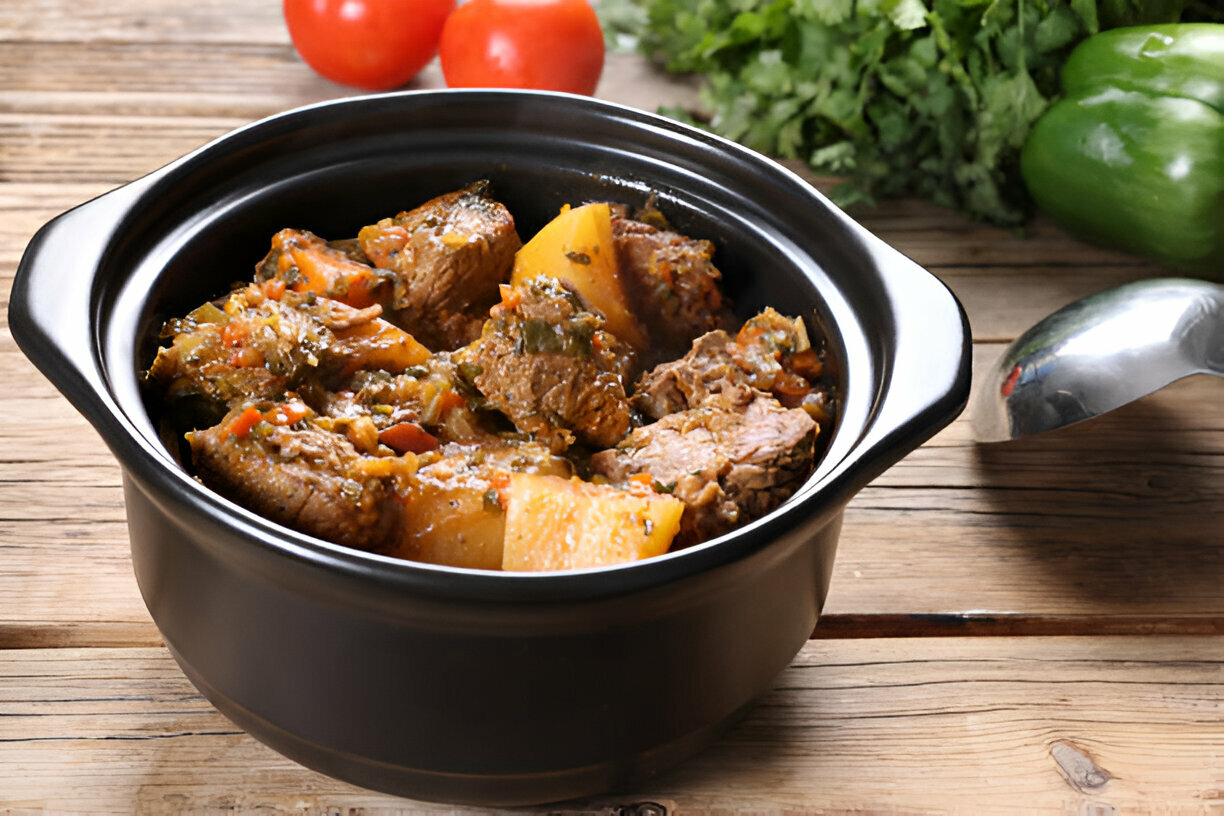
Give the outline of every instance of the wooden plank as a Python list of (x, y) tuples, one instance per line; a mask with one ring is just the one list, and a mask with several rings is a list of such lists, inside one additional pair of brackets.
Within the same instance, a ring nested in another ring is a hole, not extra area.
[(288, 41), (279, 3), (241, 3), (229, 0), (130, 0), (122, 4), (98, 3), (74, 3), (63, 0), (22, 0), (18, 2), (0, 4), (0, 42), (36, 41), (58, 43), (134, 42), (139, 43), (177, 42), (212, 43), (219, 46), (248, 43), (271, 43)]
[[(0, 211), (7, 216), (0, 228), (0, 288), (6, 296), (11, 275), (30, 236), (49, 219), (71, 207), (169, 161), (224, 130), (223, 121), (147, 119), (148, 128), (131, 126), (132, 119), (105, 116), (96, 122), (97, 141), (90, 143), (80, 122), (67, 117), (45, 117), (51, 130), (65, 128), (76, 133), (54, 148), (31, 147), (29, 139), (18, 135), (8, 149), (0, 140), (0, 151), (46, 153), (41, 159), (29, 161), (8, 183), (0, 182)], [(967, 310), (975, 340), (982, 343), (1010, 341), (1047, 314), (1080, 297), (1145, 276), (1153, 271), (1144, 265), (1118, 263), (1107, 253), (1085, 246), (1075, 264), (1051, 268), (1019, 261), (1050, 251), (1042, 239), (1027, 239), (981, 227), (975, 238), (933, 246), (925, 251), (924, 263), (952, 289)], [(995, 244), (999, 255), (994, 264), (964, 265), (983, 246)], [(913, 235), (896, 227), (877, 231), (882, 238), (903, 249)], [(168, 122), (175, 124), (163, 134), (148, 138), (139, 135)], [(0, 113), (0, 134), (8, 123), (17, 129), (25, 125)], [(119, 150), (106, 145), (130, 139), (128, 147)], [(926, 213), (939, 209), (927, 204), (916, 211)], [(75, 181), (61, 185), (58, 180), (66, 175)]]
[[(989, 632), (1084, 632), (1101, 625), (1113, 631), (1213, 631), (1224, 608), (1224, 590), (1210, 581), (1219, 571), (1222, 428), (1217, 416), (1221, 383), (1202, 379), (1184, 382), (1109, 418), (1044, 439), (993, 448), (975, 447), (967, 420), (959, 420), (865, 489), (849, 508), (824, 624), (827, 634)], [(129, 180), (254, 117), (300, 103), (354, 93), (314, 76), (291, 52), (275, 5), (243, 10), (239, 26), (227, 0), (194, 3), (148, 0), (114, 9), (42, 0), (0, 9), (0, 310), (7, 307), (7, 287), (29, 235), (56, 213)], [(0, 316), (0, 411), (29, 419), (0, 430), (0, 520), (0, 543), (10, 567), (0, 572), (0, 643), (8, 645), (157, 642), (131, 576), (116, 465), (94, 433), (17, 351)], [(1039, 218), (1025, 236), (986, 226), (921, 201), (891, 201), (857, 214), (870, 229), (937, 273), (965, 303), (977, 341), (978, 366), (1035, 320), (1076, 297), (1154, 272), (1151, 266), (1078, 243)], [(661, 76), (638, 58), (616, 54), (609, 63), (600, 95), (639, 107), (694, 102), (692, 82)], [(417, 85), (441, 84), (435, 63)], [(832, 179), (812, 179), (827, 191)]]
[[(321, 78), (301, 61), (286, 36), (267, 43), (226, 44), (224, 48), (208, 42), (154, 41), (51, 42), (26, 40), (8, 43), (0, 51), (0, 111), (45, 114), (79, 111), (94, 115), (113, 115), (256, 119), (274, 112), (330, 99), (365, 93)], [(632, 54), (609, 53), (597, 92), (600, 98), (653, 111), (661, 105), (691, 107), (696, 104), (696, 83), (688, 77), (665, 74)], [(437, 89), (446, 85), (436, 59), (400, 90)]]
[[(556, 806), (553, 813), (602, 812), (653, 801), (670, 813), (769, 812), (1059, 812), (1090, 813), (1159, 812), (1194, 814), (1218, 812), (1224, 773), (1219, 747), (1224, 741), (1222, 638), (1069, 638), (810, 641), (754, 711), (715, 744), (677, 769), (629, 791)], [(22, 811), (219, 813), (237, 811), (321, 814), (360, 808), (366, 813), (477, 813), (476, 809), (424, 804), (368, 792), (298, 767), (241, 733), (194, 692), (163, 648), (108, 649), (0, 651), (0, 806)]]
[[(849, 506), (825, 615), (816, 636), (976, 633), (1085, 633), (1103, 626), (1116, 634), (1149, 631), (1214, 632), (1224, 611), (1224, 564), (1224, 423), (1217, 410), (1222, 382), (1204, 377), (1187, 380), (1109, 416), (1041, 438), (991, 447), (974, 446), (967, 419), (962, 418), (867, 487)], [(131, 576), (117, 464), (93, 431), (15, 351), (8, 336), (0, 336), (0, 381), (11, 383), (0, 397), (0, 410), (32, 417), (0, 431), (0, 547), (7, 558), (0, 585), (0, 645), (45, 646), (54, 643), (146, 643), (158, 640)], [(981, 364), (1000, 348), (980, 345)]]
[[(1048, 434), (997, 445), (975, 445), (968, 417), (964, 416), (863, 490), (847, 509), (824, 623), (856, 632), (864, 614), (906, 616), (891, 622), (889, 631), (954, 632), (958, 619), (936, 621), (927, 616), (949, 614), (953, 605), (983, 625), (1016, 626), (1027, 632), (1088, 631), (1061, 628), (1077, 625), (1114, 625), (1138, 632), (1136, 617), (1182, 616), (1188, 624), (1200, 615), (1224, 619), (1224, 615), (1224, 419), (1217, 410), (1224, 384), (1214, 377), (1192, 377), (1110, 414)], [(998, 350), (979, 347), (983, 363)]]
[[(823, 627), (861, 635), (874, 625), (878, 633), (946, 632), (951, 625), (931, 617), (976, 614), (985, 617), (976, 631), (1085, 632), (1111, 618), (1116, 632), (1144, 631), (1149, 615), (1177, 631), (1203, 631), (1200, 616), (1224, 616), (1224, 538), (1224, 429), (1215, 410), (1221, 382), (1197, 377), (1108, 416), (1052, 435), (998, 446), (975, 447), (964, 418), (892, 468), (856, 497), (848, 508)], [(99, 620), (148, 624), (131, 575), (117, 465), (90, 427), (63, 401), (53, 397), (38, 411), (39, 421), (7, 429), (0, 459), (0, 542), (8, 567), (0, 573), (0, 619), (27, 635), (33, 622), (70, 623), (84, 615)], [(0, 408), (17, 410), (20, 400), (0, 399)], [(1149, 450), (1146, 459), (1135, 460), (1128, 451)]]

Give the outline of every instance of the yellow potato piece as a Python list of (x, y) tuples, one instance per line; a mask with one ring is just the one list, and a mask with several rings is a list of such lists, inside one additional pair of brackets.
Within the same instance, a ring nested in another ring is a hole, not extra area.
[(679, 527), (684, 504), (674, 497), (658, 494), (638, 495), (611, 487), (548, 475), (515, 473), (511, 478), (508, 494), (502, 565), (503, 570), (530, 571), (555, 570), (602, 566), (653, 557), (667, 551)]
[(605, 317), (605, 329), (637, 350), (645, 350), (647, 341), (644, 331), (632, 313), (620, 276), (612, 234), (610, 206), (606, 203), (591, 203), (579, 207), (565, 209), (516, 252), (511, 284), (517, 286), (536, 276), (554, 277), (571, 286), (591, 309)]
[(504, 514), (485, 497), (493, 486), (478, 475), (462, 474), (450, 479), (423, 479), (416, 485), (408, 503), (401, 547), (394, 555), (430, 563), (467, 568), (496, 570), (501, 567)]
[[(501, 568), (503, 557), (502, 550), (506, 516), (498, 496), (497, 486), (507, 484), (514, 461), (525, 456), (516, 447), (483, 450), (483, 465), (474, 465), (467, 454), (449, 456), (417, 471), (401, 498), (405, 507), (399, 545), (390, 555), (407, 559), (465, 568), (496, 570)], [(561, 479), (571, 472), (569, 464), (561, 457), (544, 457), (537, 454), (526, 454), (532, 461), (520, 466)]]

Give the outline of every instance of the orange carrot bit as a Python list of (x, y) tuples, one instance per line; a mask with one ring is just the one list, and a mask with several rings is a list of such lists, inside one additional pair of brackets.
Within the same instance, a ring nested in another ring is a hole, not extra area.
[(370, 274), (362, 271), (347, 275), (344, 279), (347, 291), (339, 299), (355, 308), (367, 308), (377, 303), (373, 290), (382, 282)]
[(504, 512), (508, 507), (511, 492), (510, 488), (512, 477), (511, 472), (503, 470), (496, 470), (489, 479), (491, 499), (495, 496), (495, 500)]
[(309, 408), (299, 400), (292, 400), (271, 410), (265, 415), (265, 419), (276, 425), (291, 425), (306, 418), (309, 413)]
[(628, 477), (628, 492), (635, 495), (644, 496), (652, 495), (654, 492), (654, 480), (650, 473), (636, 473)]
[(788, 366), (796, 373), (809, 380), (819, 379), (824, 369), (819, 355), (813, 348), (808, 348), (791, 355)]
[(264, 295), (268, 298), (274, 300), (280, 300), (283, 296), (287, 287), (283, 278), (271, 278), (263, 282), (261, 288)]
[(466, 405), (466, 401), (462, 395), (453, 390), (449, 390), (442, 393), (439, 398), (439, 415), (443, 416), (453, 409)]
[(440, 444), (438, 439), (427, 432), (416, 423), (412, 422), (401, 422), (381, 430), (378, 435), (379, 442), (388, 446), (400, 454), (409, 453), (423, 453), (437, 449)]
[(245, 320), (241, 320), (231, 319), (222, 326), (220, 336), (223, 346), (232, 348), (241, 345), (245, 339), (249, 328)]
[(265, 363), (265, 358), (262, 352), (256, 349), (240, 347), (235, 349), (228, 359), (228, 364), (236, 368), (251, 368), (261, 366)]
[(228, 429), (229, 433), (234, 436), (241, 439), (246, 437), (254, 426), (264, 419), (263, 414), (253, 406), (249, 406), (230, 422)]
[(516, 308), (520, 305), (522, 297), (521, 292), (510, 285), (505, 283), (499, 285), (499, 289), (501, 297), (501, 301), (508, 309), (512, 309)]

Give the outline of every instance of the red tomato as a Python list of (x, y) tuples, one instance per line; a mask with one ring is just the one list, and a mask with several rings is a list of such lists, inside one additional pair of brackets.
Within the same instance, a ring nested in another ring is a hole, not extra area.
[(583, 94), (593, 94), (602, 71), (605, 49), (603, 35), (595, 12), (586, 0), (468, 0), (451, 14), (443, 30), (439, 50), (441, 65), (447, 84), (452, 87), (501, 87), (552, 90)]
[(402, 85), (416, 75), (436, 53), (442, 27), (456, 0), (283, 0), (283, 10), (290, 36), (302, 59), (321, 75), (338, 83), (370, 90), (384, 90)]

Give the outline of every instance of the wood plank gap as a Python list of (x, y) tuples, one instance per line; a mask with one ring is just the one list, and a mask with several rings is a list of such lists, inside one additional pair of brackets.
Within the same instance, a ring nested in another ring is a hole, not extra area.
[[(1224, 635), (1224, 616), (1140, 616), (1054, 615), (980, 612), (976, 613), (831, 613), (822, 616), (811, 636), (813, 640), (946, 637), (1043, 637), (1176, 635), (1213, 636)], [(164, 643), (152, 623), (113, 621), (88, 622), (33, 622), (0, 624), (0, 651), (43, 648), (118, 648), (159, 646)]]
[(162, 646), (164, 642), (157, 630), (151, 623), (132, 621), (84, 621), (67, 623), (59, 622), (0, 623), (0, 650), (13, 650), (47, 648), (116, 648)]
[(1177, 616), (1147, 615), (1100, 616), (1094, 615), (1054, 615), (978, 612), (956, 614), (848, 613), (822, 615), (811, 637), (816, 640), (939, 637), (995, 637), (1176, 635), (1213, 636), (1224, 635), (1224, 617), (1184, 615)]

